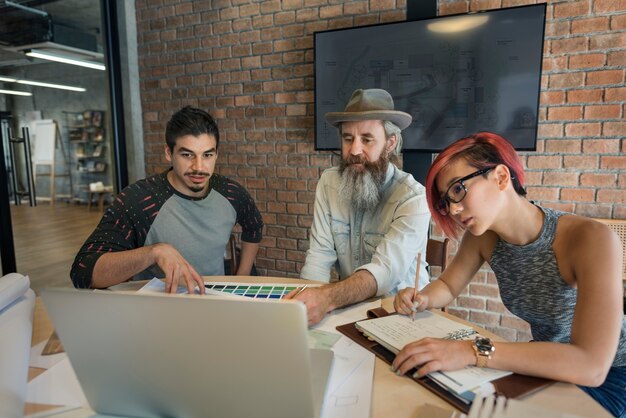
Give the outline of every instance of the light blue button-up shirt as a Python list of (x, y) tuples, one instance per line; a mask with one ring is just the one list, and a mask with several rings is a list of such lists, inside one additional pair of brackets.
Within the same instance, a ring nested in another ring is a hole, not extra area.
[(395, 294), (401, 288), (414, 287), (418, 251), (422, 253), (420, 270), (419, 287), (424, 287), (429, 281), (425, 258), (430, 218), (424, 187), (409, 174), (389, 163), (383, 190), (381, 201), (375, 209), (364, 212), (354, 210), (349, 202), (338, 194), (341, 177), (338, 166), (324, 171), (317, 186), (315, 198), (314, 217), (311, 229), (310, 243), (305, 262), (300, 274), (301, 278), (330, 282), (331, 269), (334, 264), (342, 280), (359, 270), (368, 270), (374, 277), (378, 286), (377, 295)]

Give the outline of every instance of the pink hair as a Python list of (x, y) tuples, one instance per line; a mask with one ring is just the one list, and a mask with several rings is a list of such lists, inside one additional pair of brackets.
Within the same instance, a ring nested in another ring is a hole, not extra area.
[(463, 229), (450, 217), (440, 214), (434, 206), (439, 201), (443, 192), (438, 190), (436, 180), (440, 172), (448, 167), (454, 162), (462, 158), (466, 160), (468, 164), (474, 167), (478, 170), (489, 167), (494, 167), (500, 164), (506, 165), (511, 173), (511, 177), (515, 191), (522, 196), (527, 195), (524, 186), (524, 172), (522, 164), (517, 153), (511, 144), (504, 138), (496, 134), (488, 132), (481, 132), (459, 139), (447, 147), (436, 157), (427, 174), (426, 181), (427, 201), (434, 221), (448, 237), (456, 238)]

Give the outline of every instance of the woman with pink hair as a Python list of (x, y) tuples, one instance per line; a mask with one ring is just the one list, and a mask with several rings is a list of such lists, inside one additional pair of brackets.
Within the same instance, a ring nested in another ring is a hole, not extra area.
[(616, 417), (626, 417), (626, 323), (623, 312), (622, 263), (622, 247), (618, 237), (605, 225), (591, 219), (539, 206), (525, 198), (523, 167), (515, 150), (505, 139), (493, 133), (482, 132), (459, 140), (448, 147), (437, 156), (427, 175), (426, 184), (428, 204), (434, 221), (451, 238), (464, 232), (457, 253), (441, 276), (418, 292), (411, 288), (398, 292), (394, 302), (396, 310), (403, 314), (446, 306), (460, 294), (485, 261), (495, 273), (503, 303), (513, 313), (530, 324), (533, 342), (495, 342), (483, 337), (458, 341), (427, 338), (410, 343), (398, 354), (391, 369), (402, 375), (415, 367), (419, 377), (438, 370), (455, 370), (470, 365), (504, 370), (577, 384)]

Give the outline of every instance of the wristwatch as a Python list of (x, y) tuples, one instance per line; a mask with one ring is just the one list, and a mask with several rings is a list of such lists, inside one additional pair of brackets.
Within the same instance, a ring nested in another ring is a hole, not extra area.
[(490, 339), (482, 336), (477, 336), (474, 341), (472, 345), (476, 355), (476, 367), (487, 367), (487, 363), (495, 349), (494, 345)]

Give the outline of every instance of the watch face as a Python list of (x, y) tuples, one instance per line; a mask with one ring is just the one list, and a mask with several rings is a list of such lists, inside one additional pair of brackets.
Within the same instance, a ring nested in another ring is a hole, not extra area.
[(484, 355), (490, 355), (494, 350), (493, 344), (489, 338), (480, 337), (476, 337), (475, 344), (479, 352)]

